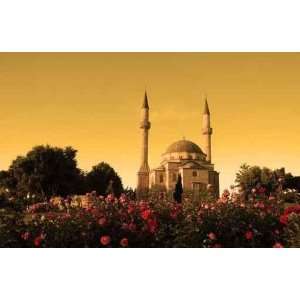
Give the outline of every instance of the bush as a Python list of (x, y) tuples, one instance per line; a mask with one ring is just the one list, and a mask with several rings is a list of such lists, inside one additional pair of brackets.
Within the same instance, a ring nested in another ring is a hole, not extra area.
[(135, 201), (122, 194), (118, 199), (112, 195), (105, 197), (92, 193), (82, 197), (55, 198), (48, 203), (30, 205), (24, 213), (13, 216), (7, 216), (1, 227), (2, 236), (0, 243), (2, 247), (160, 247), (271, 247), (294, 246), (291, 237), (296, 235), (298, 231), (292, 228), (284, 218), (286, 212), (283, 203), (279, 197), (261, 195), (256, 195), (252, 201), (243, 201), (236, 195), (225, 192), (219, 200), (213, 202), (209, 196), (204, 194), (199, 199), (191, 199), (184, 197), (181, 204), (164, 198), (150, 198), (146, 201)]
[(284, 211), (280, 217), (280, 221), (284, 226), (284, 237), (286, 241), (286, 246), (289, 247), (300, 247), (300, 204), (295, 204), (297, 205), (289, 205)]
[(0, 208), (2, 208), (8, 205), (8, 199), (6, 195), (4, 194), (6, 193), (0, 192)]

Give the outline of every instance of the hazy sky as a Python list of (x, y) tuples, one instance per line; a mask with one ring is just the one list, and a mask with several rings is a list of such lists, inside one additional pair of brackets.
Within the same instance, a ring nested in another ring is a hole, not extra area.
[(112, 165), (121, 176), (125, 185), (136, 186), (136, 174), (140, 163), (141, 137), (139, 126), (140, 109), (146, 86), (149, 100), (151, 127), (149, 145), (149, 163), (151, 168), (159, 166), (160, 156), (168, 145), (184, 136), (202, 146), (201, 126), (203, 106), (202, 94), (207, 93), (210, 107), (213, 131), (212, 142), (212, 160), (220, 174), (221, 189), (231, 184), (240, 165), (245, 162), (273, 168), (284, 167), (296, 175), (300, 175), (300, 104), (300, 54), (288, 53), (113, 53), (0, 53), (0, 127), (1, 133), (0, 156), (0, 168), (5, 170), (17, 155), (24, 154), (35, 145), (48, 143), (52, 145), (63, 146), (71, 145), (78, 150), (79, 167), (86, 170), (100, 161), (105, 161)]

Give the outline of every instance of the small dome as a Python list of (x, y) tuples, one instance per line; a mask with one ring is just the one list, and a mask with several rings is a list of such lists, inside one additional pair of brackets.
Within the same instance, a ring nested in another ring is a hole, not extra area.
[(186, 140), (181, 140), (172, 144), (167, 148), (166, 153), (187, 152), (190, 153), (195, 153), (204, 154), (198, 145), (190, 141)]

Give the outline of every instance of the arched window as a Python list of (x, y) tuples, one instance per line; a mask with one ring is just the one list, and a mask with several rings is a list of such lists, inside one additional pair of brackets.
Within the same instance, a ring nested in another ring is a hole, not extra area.
[(192, 174), (193, 177), (197, 177), (197, 171), (193, 171)]
[(163, 183), (164, 180), (163, 177), (162, 173), (159, 177), (159, 182), (162, 183)]

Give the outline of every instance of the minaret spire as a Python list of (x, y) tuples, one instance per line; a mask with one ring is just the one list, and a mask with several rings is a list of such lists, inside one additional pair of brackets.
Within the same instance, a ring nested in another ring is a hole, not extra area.
[(138, 172), (137, 195), (140, 198), (145, 195), (148, 191), (149, 187), (149, 177), (150, 169), (148, 163), (148, 137), (150, 126), (151, 128), (151, 124), (149, 121), (149, 108), (147, 92), (145, 91), (144, 99), (143, 104), (141, 110), (141, 118), (140, 129), (142, 129), (142, 138), (141, 161), (141, 165)]
[(145, 89), (144, 101), (143, 102), (142, 108), (150, 109), (149, 108), (148, 101), (147, 92)]
[(210, 115), (210, 113), (207, 100), (207, 96), (205, 96), (205, 103), (203, 115), (204, 114)]
[(206, 94), (204, 97), (205, 102), (204, 106), (203, 119), (202, 132), (204, 136), (204, 147), (206, 155), (206, 159), (210, 164), (211, 160), (211, 141), (212, 129), (210, 126), (210, 113), (207, 98)]

